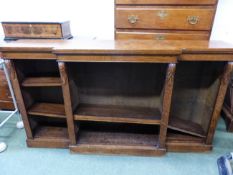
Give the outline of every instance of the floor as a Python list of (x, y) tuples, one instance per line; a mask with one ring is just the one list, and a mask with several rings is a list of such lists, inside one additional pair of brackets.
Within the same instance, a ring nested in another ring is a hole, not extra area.
[[(216, 162), (218, 157), (230, 151), (233, 151), (233, 134), (228, 133), (226, 132), (224, 123), (222, 119), (219, 122), (214, 141), (214, 148), (212, 152), (208, 153), (168, 153), (162, 157), (146, 157), (124, 156), (91, 155), (70, 154), (68, 149), (49, 149), (27, 148), (25, 142), (25, 133), (23, 129), (16, 129), (15, 125), (18, 117), (15, 117), (0, 130), (0, 141), (5, 141), (8, 145), (8, 149), (4, 152), (0, 154), (0, 175), (17, 175), (21, 174), (39, 175), (45, 174), (52, 175), (61, 175), (65, 174), (74, 175), (125, 175), (123, 174), (132, 175), (160, 174), (165, 175), (195, 175), (199, 174), (210, 175), (218, 175), (218, 170)], [(0, 114), (0, 122), (4, 116)]]

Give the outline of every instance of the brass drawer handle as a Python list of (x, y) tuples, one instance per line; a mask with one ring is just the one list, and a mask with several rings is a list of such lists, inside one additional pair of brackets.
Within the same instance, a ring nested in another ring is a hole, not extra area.
[(165, 40), (165, 36), (163, 35), (156, 35), (155, 39), (158, 40)]
[(157, 14), (158, 18), (159, 16), (161, 20), (164, 20), (168, 15), (168, 13), (164, 10), (162, 10), (158, 12)]
[(134, 15), (132, 15), (128, 17), (128, 19), (129, 23), (134, 24), (138, 21), (138, 17)]
[(199, 19), (199, 17), (197, 16), (188, 16), (187, 19), (187, 21), (190, 23), (188, 24), (195, 25), (198, 23)]

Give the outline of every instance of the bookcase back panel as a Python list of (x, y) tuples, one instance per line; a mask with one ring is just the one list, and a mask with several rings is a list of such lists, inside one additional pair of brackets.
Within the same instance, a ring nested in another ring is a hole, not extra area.
[(36, 87), (32, 88), (26, 88), (22, 89), (22, 92), (24, 100), (26, 107), (30, 107), (32, 104), (37, 103), (54, 103), (63, 104), (63, 102), (62, 89), (59, 87)]
[(78, 93), (79, 103), (90, 104), (110, 105), (129, 106), (148, 107), (155, 108), (160, 108), (161, 102), (161, 95), (164, 84), (167, 65), (165, 64), (143, 64), (121, 63), (68, 63), (69, 76), (76, 84), (77, 89)]
[(14, 63), (17, 68), (17, 72), (20, 80), (22, 81), (24, 79), (28, 77), (42, 77), (44, 76), (49, 77), (47, 76), (53, 77), (57, 77), (59, 76), (59, 72), (57, 62), (54, 60), (15, 60)]

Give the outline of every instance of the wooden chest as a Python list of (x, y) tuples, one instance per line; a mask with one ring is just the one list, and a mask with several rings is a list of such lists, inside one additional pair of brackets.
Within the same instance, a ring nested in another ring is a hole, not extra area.
[(188, 40), (192, 39), (201, 40), (206, 40), (210, 38), (212, 28), (217, 4), (217, 0), (149, 0), (115, 0), (115, 39), (146, 39), (165, 40), (163, 39), (172, 40)]
[(2, 22), (3, 29), (5, 34), (5, 40), (25, 39), (25, 38), (32, 39), (62, 39), (71, 38), (72, 36), (70, 30), (70, 26), (69, 21), (65, 21), (67, 22)]

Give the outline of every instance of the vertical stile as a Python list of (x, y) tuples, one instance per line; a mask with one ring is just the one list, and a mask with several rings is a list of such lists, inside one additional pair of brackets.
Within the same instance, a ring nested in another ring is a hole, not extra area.
[(27, 138), (31, 139), (33, 138), (32, 129), (28, 117), (26, 109), (23, 98), (21, 91), (21, 90), (17, 74), (14, 64), (12, 60), (5, 60), (6, 66), (10, 76), (10, 78), (14, 92), (17, 102), (18, 107), (21, 114), (25, 129), (27, 136)]
[(159, 147), (161, 148), (165, 148), (165, 146), (167, 131), (168, 123), (170, 111), (171, 101), (173, 88), (175, 71), (176, 69), (176, 64), (172, 63), (171, 62), (168, 66), (167, 70), (165, 83), (163, 95), (162, 104), (162, 112), (160, 128), (159, 139)]
[(75, 125), (73, 115), (72, 105), (70, 93), (69, 82), (67, 73), (66, 66), (64, 62), (58, 62), (59, 69), (62, 82), (62, 87), (64, 102), (66, 116), (67, 120), (67, 124), (70, 141), (71, 144), (76, 144), (77, 140), (76, 139), (76, 133), (78, 129), (79, 128)]
[(224, 100), (228, 85), (229, 82), (231, 77), (231, 74), (233, 70), (233, 62), (228, 62), (222, 75), (218, 93), (215, 104), (213, 112), (209, 126), (208, 132), (207, 135), (206, 144), (212, 144), (213, 139), (215, 131), (217, 124), (217, 122), (220, 116), (220, 114)]

